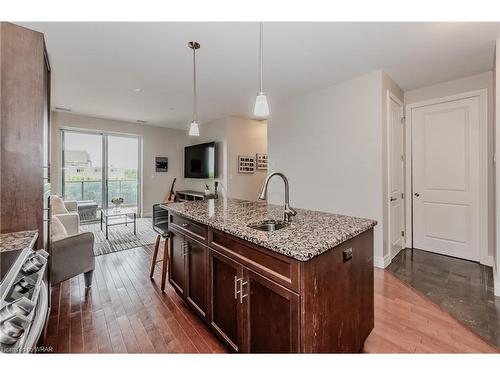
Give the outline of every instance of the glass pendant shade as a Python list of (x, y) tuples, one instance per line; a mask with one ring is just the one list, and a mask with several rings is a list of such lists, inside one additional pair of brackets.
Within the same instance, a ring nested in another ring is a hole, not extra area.
[(196, 121), (192, 121), (189, 128), (189, 136), (199, 136), (200, 134), (199, 130), (199, 126), (197, 122)]
[(266, 95), (262, 92), (261, 92), (257, 95), (254, 110), (254, 115), (258, 117), (267, 117), (269, 114), (269, 108)]

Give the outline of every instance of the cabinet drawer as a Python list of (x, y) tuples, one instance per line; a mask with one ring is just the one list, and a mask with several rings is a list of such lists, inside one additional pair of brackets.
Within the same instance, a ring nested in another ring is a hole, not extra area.
[(169, 222), (172, 227), (197, 240), (203, 243), (207, 243), (208, 232), (208, 228), (207, 226), (177, 215), (171, 214)]
[(292, 290), (298, 292), (299, 288), (299, 271), (300, 273), (299, 261), (281, 255), (239, 239), (233, 236), (216, 230), (210, 229), (209, 240), (209, 246), (221, 252), (251, 269)]

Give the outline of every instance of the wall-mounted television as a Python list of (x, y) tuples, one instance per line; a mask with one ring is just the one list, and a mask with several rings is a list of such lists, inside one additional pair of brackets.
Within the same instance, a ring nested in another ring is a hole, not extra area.
[(212, 179), (216, 177), (217, 167), (216, 146), (215, 142), (209, 142), (185, 147), (184, 164), (185, 162), (184, 175), (185, 178), (189, 178)]

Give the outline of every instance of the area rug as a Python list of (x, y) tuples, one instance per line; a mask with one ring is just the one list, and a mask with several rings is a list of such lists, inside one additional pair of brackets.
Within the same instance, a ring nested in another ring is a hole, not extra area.
[(105, 229), (103, 225), (103, 230), (100, 229), (100, 223), (83, 224), (79, 227), (81, 232), (86, 231), (94, 233), (94, 252), (95, 256), (98, 256), (110, 253), (129, 249), (148, 245), (155, 242), (157, 234), (152, 228), (152, 222), (150, 218), (138, 218), (136, 230), (137, 235), (133, 235), (133, 223), (129, 223), (128, 226), (122, 225), (110, 226), (108, 229), (108, 241), (105, 237)]

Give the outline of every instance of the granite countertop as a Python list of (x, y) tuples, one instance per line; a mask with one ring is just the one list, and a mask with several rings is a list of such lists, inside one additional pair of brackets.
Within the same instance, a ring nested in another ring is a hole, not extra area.
[(0, 234), (0, 253), (3, 252), (21, 250), (27, 247), (33, 246), (38, 237), (38, 230), (29, 230), (27, 231), (23, 231)]
[(201, 201), (195, 201), (165, 204), (161, 206), (172, 212), (230, 234), (260, 246), (300, 261), (306, 261), (372, 228), (378, 223), (374, 220), (347, 216), (302, 209), (297, 209), (297, 215), (291, 219), (291, 224), (285, 228), (272, 232), (264, 232), (251, 228), (247, 225), (269, 219), (283, 220), (283, 206), (269, 205), (265, 202), (256, 202), (233, 199), (224, 199), (220, 198)]

